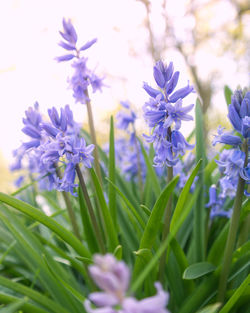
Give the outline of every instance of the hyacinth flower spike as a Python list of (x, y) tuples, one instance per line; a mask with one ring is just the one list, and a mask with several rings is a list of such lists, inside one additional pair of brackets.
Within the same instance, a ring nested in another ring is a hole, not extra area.
[[(136, 136), (135, 122), (137, 118), (136, 114), (130, 107), (130, 103), (127, 101), (120, 101), (121, 104), (125, 110), (119, 111), (116, 116), (117, 122), (116, 127), (126, 131), (130, 138), (128, 141), (128, 148), (122, 147), (129, 151), (121, 156), (122, 162), (121, 161), (123, 171), (127, 174), (130, 172), (130, 177), (137, 175), (141, 201), (143, 197), (143, 168), (145, 169), (143, 158), (141, 150), (140, 145)], [(124, 142), (119, 143), (125, 143)]]
[(73, 25), (70, 20), (63, 19), (63, 31), (60, 31), (63, 41), (60, 42), (59, 45), (66, 50), (73, 52), (56, 58), (58, 62), (74, 60), (72, 67), (74, 68), (74, 72), (73, 76), (69, 80), (70, 87), (73, 91), (73, 96), (76, 102), (86, 104), (87, 108), (89, 124), (91, 140), (96, 148), (93, 150), (94, 156), (94, 162), (96, 171), (100, 182), (102, 182), (102, 178), (100, 166), (99, 157), (97, 146), (96, 133), (94, 123), (93, 115), (89, 96), (88, 87), (91, 86), (94, 93), (101, 90), (103, 86), (103, 78), (98, 77), (93, 71), (88, 68), (87, 63), (87, 58), (81, 56), (81, 52), (89, 49), (92, 45), (96, 43), (97, 39), (95, 38), (82, 45), (80, 48), (77, 48), (78, 41), (78, 37), (75, 29)]
[(232, 255), (234, 248), (237, 234), (245, 184), (250, 182), (249, 169), (249, 138), (250, 134), (249, 130), (250, 112), (250, 92), (239, 89), (234, 92), (231, 99), (231, 103), (228, 108), (228, 117), (234, 129), (235, 135), (232, 133), (224, 133), (222, 128), (218, 128), (218, 134), (215, 138), (213, 143), (215, 144), (219, 142), (233, 146), (233, 149), (227, 150), (227, 152), (222, 155), (219, 161), (217, 161), (219, 168), (225, 175), (220, 181), (222, 188), (224, 188), (224, 194), (229, 191), (233, 190), (233, 185), (237, 184), (237, 188), (234, 203), (232, 216), (224, 255), (223, 264), (220, 279), (218, 293), (218, 301), (223, 302), (224, 300), (229, 271), (232, 260)]
[[(194, 91), (193, 87), (188, 84), (186, 87), (175, 90), (178, 83), (180, 73), (174, 70), (173, 62), (170, 62), (169, 65), (165, 65), (162, 61), (158, 61), (155, 65), (153, 71), (154, 78), (157, 85), (158, 89), (153, 88), (146, 83), (144, 83), (143, 87), (150, 97), (149, 101), (144, 104), (143, 108), (145, 121), (151, 129), (151, 135), (146, 137), (148, 142), (153, 142), (155, 150), (154, 166), (159, 167), (166, 165), (168, 170), (167, 183), (171, 181), (173, 177), (173, 168), (178, 162), (179, 155), (184, 155), (187, 149), (192, 150), (194, 146), (187, 143), (180, 131), (182, 121), (188, 121), (193, 119), (191, 115), (188, 114), (192, 109), (194, 105), (192, 104), (186, 107), (181, 106), (184, 98)], [(172, 206), (172, 200), (170, 196), (165, 212), (165, 218), (162, 239), (164, 241), (169, 233), (170, 221)], [(166, 252), (161, 256), (160, 265), (160, 269), (159, 276), (163, 283), (165, 264)]]

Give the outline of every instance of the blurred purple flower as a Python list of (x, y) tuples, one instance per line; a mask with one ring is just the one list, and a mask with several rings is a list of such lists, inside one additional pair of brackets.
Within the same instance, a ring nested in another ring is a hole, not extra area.
[[(155, 313), (168, 313), (166, 307), (168, 300), (168, 295), (162, 288), (160, 283), (155, 284), (157, 291), (156, 295), (139, 301), (132, 297), (127, 297), (126, 294), (129, 284), (130, 278), (130, 272), (126, 264), (122, 261), (117, 261), (112, 254), (108, 254), (104, 255), (94, 255), (94, 264), (88, 267), (90, 274), (96, 284), (103, 291), (99, 292), (94, 292), (90, 294), (88, 298), (84, 303), (85, 308), (88, 313)], [(97, 308), (92, 308), (90, 301), (94, 304)], [(117, 305), (120, 309), (114, 309)]]

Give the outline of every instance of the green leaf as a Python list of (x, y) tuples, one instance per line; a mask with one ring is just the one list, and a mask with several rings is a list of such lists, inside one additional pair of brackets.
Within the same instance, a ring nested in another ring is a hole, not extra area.
[[(154, 243), (158, 233), (161, 226), (161, 223), (165, 208), (167, 204), (168, 200), (176, 185), (180, 177), (176, 176), (165, 188), (160, 195), (157, 200), (153, 208), (150, 216), (147, 223), (140, 242), (139, 250), (142, 249), (151, 249)], [(140, 273), (143, 268), (142, 266), (143, 266), (142, 262), (140, 258), (137, 258), (136, 261), (134, 268), (133, 277), (133, 281), (137, 279), (138, 274)]]
[[(33, 305), (35, 304), (23, 303), (22, 306), (23, 311), (26, 313), (49, 313), (49, 311), (43, 309), (43, 308)], [(20, 298), (19, 298), (2, 293), (0, 293), (0, 303), (3, 304), (7, 304), (16, 302), (20, 301)], [(6, 312), (4, 311), (3, 311), (4, 313)]]
[(244, 292), (247, 287), (249, 287), (250, 283), (250, 274), (249, 274), (242, 284), (238, 287), (234, 293), (227, 302), (221, 310), (220, 313), (226, 313), (231, 312), (231, 310), (235, 304), (236, 304), (240, 297)]
[(120, 245), (118, 245), (114, 251), (113, 254), (117, 259), (121, 260), (122, 258), (122, 246)]
[(224, 88), (224, 94), (226, 102), (228, 106), (231, 104), (231, 97), (233, 93), (231, 89), (226, 85)]
[(129, 200), (122, 192), (113, 182), (106, 178), (106, 179), (116, 190), (118, 194), (123, 200), (132, 213), (143, 229), (145, 228), (145, 224), (142, 218), (139, 214), (135, 208)]
[(74, 257), (78, 260), (79, 260), (88, 265), (90, 264), (94, 264), (93, 263), (92, 259), (87, 258), (79, 256)]
[(90, 258), (91, 256), (89, 252), (75, 236), (69, 231), (56, 222), (51, 218), (47, 216), (42, 212), (27, 203), (24, 202), (13, 197), (0, 192), (0, 201), (4, 202), (12, 207), (34, 219), (44, 225), (50, 229), (73, 248), (79, 255), (85, 257)]
[(81, 218), (83, 227), (83, 229), (86, 241), (91, 252), (91, 253), (95, 253), (99, 251), (98, 244), (92, 225), (90, 221), (90, 219), (87, 207), (85, 202), (83, 193), (82, 188), (79, 187), (78, 190), (78, 197), (80, 209)]
[(139, 250), (140, 249), (146, 248), (147, 249), (151, 249), (156, 238), (157, 234), (158, 234), (164, 212), (166, 206), (169, 198), (175, 187), (179, 179), (179, 175), (173, 178), (173, 179), (165, 188), (160, 195), (155, 204), (153, 208), (150, 216), (146, 225), (141, 241)]
[(0, 313), (14, 313), (20, 308), (24, 306), (22, 305), (28, 301), (28, 298), (24, 298), (24, 299), (17, 301), (13, 303), (2, 308), (0, 308)]
[(116, 230), (108, 207), (104, 196), (103, 191), (98, 178), (93, 168), (89, 169), (92, 179), (93, 183), (95, 187), (97, 197), (101, 208), (107, 235), (108, 233), (108, 242), (109, 252), (113, 252), (115, 248), (119, 245), (119, 243)]
[(194, 228), (193, 232), (195, 247), (195, 258), (196, 262), (204, 260), (205, 256), (205, 199), (204, 195), (205, 191), (204, 180), (204, 173), (203, 171), (205, 166), (206, 160), (206, 156), (205, 151), (206, 151), (203, 120), (203, 117), (200, 100), (197, 98), (195, 110), (195, 122), (196, 128), (195, 126), (196, 136), (196, 161), (202, 160), (201, 169), (198, 176), (199, 176), (197, 183), (200, 187), (200, 193), (197, 199), (194, 209)]
[[(115, 184), (116, 180), (115, 170), (115, 151), (114, 132), (114, 127), (113, 116), (111, 116), (110, 121), (110, 126), (109, 145), (109, 180)], [(115, 226), (117, 229), (117, 220), (116, 201), (116, 191), (113, 185), (109, 184), (108, 192), (109, 198), (109, 203), (110, 213)]]
[[(63, 307), (49, 298), (43, 295), (43, 294), (32, 289), (19, 283), (12, 281), (9, 279), (0, 276), (0, 285), (26, 296), (30, 299), (31, 299), (37, 303), (50, 310), (56, 313), (58, 312), (67, 313), (68, 311)], [(23, 303), (28, 302), (23, 300), (22, 299)], [(8, 311), (2, 311), (5, 313)]]
[[(74, 300), (66, 291), (63, 286), (60, 285), (49, 272), (44, 264), (41, 259), (41, 254), (46, 254), (49, 259), (51, 259), (53, 266), (61, 277), (67, 277), (71, 283), (76, 283), (70, 277), (63, 269), (60, 265), (56, 263), (42, 245), (26, 227), (21, 223), (20, 218), (15, 217), (13, 210), (10, 210), (3, 205), (1, 205), (0, 215), (1, 219), (11, 232), (18, 244), (13, 249), (17, 249), (19, 258), (27, 264), (29, 270), (35, 274), (36, 277), (38, 268), (39, 272), (38, 279), (41, 284), (48, 292), (52, 297), (58, 301), (65, 307), (71, 310), (78, 310), (72, 300)], [(30, 293), (29, 295), (30, 299), (31, 297)]]
[(220, 307), (221, 307), (221, 303), (215, 303), (210, 305), (209, 305), (202, 309), (197, 312), (198, 313), (217, 313)]
[(85, 297), (79, 292), (70, 285), (63, 280), (53, 269), (51, 265), (50, 266), (49, 261), (44, 255), (43, 257), (45, 262), (48, 268), (52, 274), (58, 281), (81, 303), (85, 301)]
[(189, 280), (198, 278), (203, 276), (214, 271), (216, 268), (213, 264), (206, 262), (200, 262), (191, 265), (188, 267), (186, 269), (183, 274), (183, 279), (185, 279)]
[(190, 175), (179, 197), (174, 211), (173, 216), (171, 220), (170, 228), (170, 232), (173, 232), (173, 229), (178, 220), (178, 224), (179, 223), (184, 221), (187, 215), (188, 214), (183, 214), (183, 209), (187, 202), (187, 198), (189, 194), (190, 189), (195, 178), (201, 165), (202, 161), (203, 160), (199, 160), (197, 164)]
[(144, 157), (147, 168), (147, 174), (149, 177), (150, 183), (151, 181), (151, 186), (154, 191), (156, 197), (158, 197), (160, 195), (161, 191), (161, 189), (158, 177), (157, 176), (154, 167), (153, 167), (150, 159), (149, 158), (141, 140), (139, 140), (141, 148), (142, 153)]

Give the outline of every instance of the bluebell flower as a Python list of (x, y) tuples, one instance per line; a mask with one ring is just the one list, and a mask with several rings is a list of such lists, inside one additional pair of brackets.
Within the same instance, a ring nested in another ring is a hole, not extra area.
[(66, 21), (67, 20), (63, 19), (63, 31), (59, 32), (62, 37), (64, 41), (60, 41), (58, 45), (68, 51), (69, 51), (73, 52), (59, 57), (55, 57), (58, 62), (69, 61), (73, 59), (78, 57), (80, 52), (88, 49), (98, 40), (95, 38), (89, 41), (83, 45), (78, 49), (76, 46), (78, 39), (78, 37), (75, 29), (73, 25), (70, 20)]
[(132, 125), (132, 132), (134, 132), (134, 127), (135, 121), (137, 117), (134, 111), (132, 109), (131, 111), (130, 105), (128, 101), (121, 101), (123, 102), (119, 102), (122, 104), (124, 108), (128, 110), (128, 112), (120, 111), (118, 112), (116, 116), (117, 122), (116, 124), (117, 128), (125, 130), (128, 130), (129, 125)]
[(83, 104), (90, 100), (87, 95), (87, 90), (89, 85), (91, 85), (94, 93), (98, 90), (101, 91), (101, 90), (103, 86), (103, 78), (100, 78), (89, 70), (86, 65), (87, 58), (81, 57), (76, 60), (72, 65), (73, 68), (74, 66), (75, 71), (73, 75), (69, 81), (71, 89), (72, 87), (73, 93), (73, 98), (74, 96), (76, 102), (79, 102)]
[(238, 177), (242, 172), (243, 168), (244, 168), (245, 154), (243, 151), (239, 150), (231, 149), (226, 160), (225, 161), (217, 160), (216, 161), (217, 164), (222, 168), (224, 168), (224, 173), (228, 176), (232, 178)]
[[(116, 140), (115, 143), (115, 150), (116, 162), (119, 168), (124, 175), (126, 180), (130, 181), (132, 180), (136, 180), (138, 177), (138, 170), (139, 172), (138, 163), (138, 156), (137, 154), (138, 152), (135, 145), (135, 142), (131, 143), (131, 136), (129, 139), (121, 138)], [(144, 158), (141, 150), (140, 145), (138, 145), (139, 151), (140, 168), (141, 172), (142, 179), (145, 179), (146, 175), (146, 166)], [(147, 147), (144, 148), (147, 150)]]
[[(248, 119), (250, 116), (250, 91), (249, 91), (245, 93), (241, 90), (236, 90), (232, 97), (231, 102), (228, 109), (229, 110), (228, 117), (234, 128), (234, 129), (243, 135), (243, 137), (247, 138), (249, 133), (246, 129), (247, 124), (249, 125)], [(243, 122), (244, 119), (244, 124)]]
[(85, 141), (84, 138), (75, 138), (74, 142), (73, 151), (73, 152), (70, 158), (73, 164), (82, 163), (88, 168), (91, 168), (92, 166), (92, 162), (94, 158), (93, 159), (92, 153), (94, 149), (95, 145), (91, 144), (87, 146)]
[(153, 72), (154, 76), (154, 78), (158, 86), (163, 89), (166, 85), (168, 81), (172, 78), (173, 72), (174, 71), (173, 62), (170, 62), (170, 64), (168, 66), (163, 64), (164, 63), (160, 60), (161, 61), (156, 62)]
[[(82, 162), (86, 167), (91, 168), (93, 159), (91, 154), (94, 148), (94, 145), (87, 146), (85, 140), (80, 137), (80, 129), (77, 123), (74, 123), (73, 114), (68, 105), (61, 109), (59, 114), (55, 107), (48, 110), (50, 121), (45, 123), (37, 114), (30, 110), (26, 114), (27, 119), (24, 119), (25, 126), (23, 130), (30, 138), (31, 140), (23, 144), (15, 152), (16, 162), (12, 167), (13, 170), (21, 169), (23, 158), (26, 157), (29, 171), (37, 175), (37, 179), (40, 180), (40, 186), (49, 190), (55, 189), (70, 192), (75, 196), (74, 187), (78, 186), (74, 183), (75, 177), (75, 165)], [(56, 168), (60, 164), (65, 164), (65, 169), (62, 181), (57, 177)]]
[(215, 145), (218, 143), (229, 144), (229, 145), (238, 146), (242, 144), (242, 141), (240, 137), (238, 136), (233, 135), (231, 131), (231, 133), (228, 132), (224, 133), (223, 130), (224, 128), (220, 126), (219, 126), (217, 130), (218, 134), (219, 135), (214, 135), (215, 139), (214, 137), (212, 144)]
[(76, 174), (75, 165), (72, 163), (68, 163), (65, 168), (63, 177), (60, 181), (59, 191), (61, 191), (70, 192), (73, 196), (77, 196), (77, 194), (74, 190), (74, 188), (78, 186), (78, 184), (75, 184), (75, 178)]
[(213, 219), (216, 217), (223, 217), (230, 218), (232, 213), (232, 210), (225, 210), (223, 207), (225, 202), (225, 198), (224, 194), (220, 194), (220, 197), (217, 196), (217, 189), (215, 185), (212, 185), (209, 189), (209, 201), (206, 205), (207, 208), (210, 208), (210, 218)]
[(73, 46), (76, 44), (77, 40), (77, 34), (75, 29), (71, 22), (71, 20), (65, 21), (67, 20), (63, 18), (63, 31), (60, 31), (60, 33), (64, 40), (66, 41)]
[(189, 144), (185, 139), (181, 132), (177, 130), (173, 130), (175, 131), (172, 131), (171, 140), (171, 145), (173, 152), (176, 156), (183, 155), (184, 155), (186, 150), (192, 150), (194, 147), (194, 145)]
[(192, 86), (188, 85), (185, 87), (175, 91), (179, 77), (179, 72), (175, 72), (172, 61), (168, 66), (164, 65), (162, 61), (158, 61), (154, 67), (154, 77), (157, 84), (160, 89), (154, 89), (146, 83), (144, 83), (143, 87), (150, 97), (149, 101), (144, 104), (143, 108), (145, 121), (151, 129), (151, 133), (149, 136), (145, 135), (144, 136), (148, 142), (153, 142), (155, 150), (154, 165), (155, 167), (166, 165), (170, 167), (174, 166), (178, 161), (178, 156), (183, 155), (187, 149), (193, 149), (194, 146), (187, 143), (180, 131), (182, 121), (189, 121), (193, 119), (191, 115), (188, 114), (192, 109), (194, 105), (192, 104), (185, 107), (182, 106), (182, 100), (190, 93), (194, 91)]
[(62, 47), (67, 50), (71, 51), (71, 53), (56, 58), (56, 60), (60, 62), (65, 61), (69, 61), (74, 59), (72, 66), (75, 70), (73, 76), (69, 79), (69, 83), (70, 87), (73, 91), (73, 96), (76, 102), (81, 102), (79, 103), (85, 104), (89, 99), (87, 95), (88, 93), (88, 86), (91, 85), (93, 92), (101, 91), (103, 86), (103, 79), (98, 76), (91, 70), (87, 66), (87, 58), (81, 56), (81, 52), (86, 50), (90, 48), (94, 43), (98, 40), (95, 38), (87, 42), (78, 49), (76, 46), (78, 40), (75, 28), (73, 26), (70, 20), (67, 21), (63, 18), (63, 32), (60, 32), (61, 35), (66, 42), (62, 41), (58, 44)]
[(249, 116), (245, 116), (242, 120), (242, 134), (244, 138), (250, 138), (250, 114)]
[(182, 107), (182, 99), (178, 99), (174, 105), (172, 105), (169, 103), (166, 104), (166, 109), (168, 113), (168, 115), (165, 121), (163, 126), (166, 127), (170, 127), (174, 122), (175, 124), (175, 129), (178, 130), (181, 128), (181, 121), (188, 121), (193, 120), (193, 117), (192, 116), (187, 114), (189, 112), (193, 109), (194, 105), (195, 104), (192, 104), (186, 107)]

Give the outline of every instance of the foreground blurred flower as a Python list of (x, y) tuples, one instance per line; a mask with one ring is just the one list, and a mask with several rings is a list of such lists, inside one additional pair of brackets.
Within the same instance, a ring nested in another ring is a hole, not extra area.
[[(90, 274), (96, 284), (102, 291), (91, 293), (88, 300), (85, 301), (84, 305), (87, 312), (92, 313), (159, 313), (167, 313), (166, 307), (168, 300), (168, 295), (162, 288), (160, 283), (154, 283), (157, 290), (157, 295), (139, 301), (133, 297), (127, 297), (126, 293), (129, 286), (130, 276), (130, 271), (126, 264), (122, 261), (117, 261), (112, 254), (108, 254), (104, 255), (94, 255), (94, 264), (88, 267)], [(93, 309), (91, 305), (91, 302), (98, 308)], [(115, 308), (119, 307), (119, 309)]]

